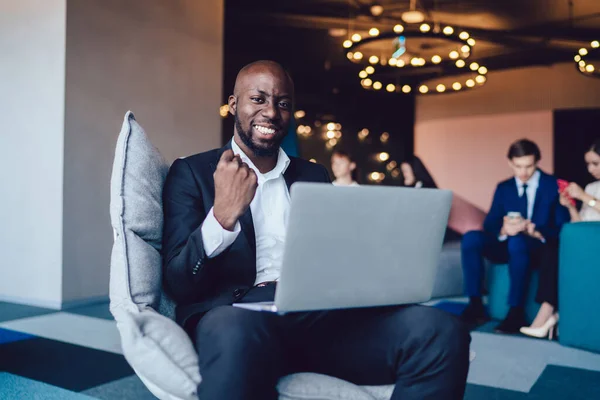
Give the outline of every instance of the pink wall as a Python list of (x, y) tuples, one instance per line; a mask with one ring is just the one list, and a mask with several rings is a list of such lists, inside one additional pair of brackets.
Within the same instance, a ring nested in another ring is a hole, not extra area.
[(415, 151), (422, 159), (440, 187), (451, 189), (458, 195), (468, 200), (485, 211), (489, 209), (493, 192), (497, 183), (512, 175), (507, 163), (506, 152), (511, 143), (522, 138), (531, 139), (539, 145), (542, 153), (541, 167), (548, 172), (552, 172), (553, 159), (552, 134), (552, 111), (536, 111), (532, 112), (465, 117), (448, 118), (423, 122), (417, 125)]
[(490, 71), (487, 84), (476, 90), (447, 95), (419, 96), (416, 104), (415, 151), (425, 163), (440, 187), (449, 189), (487, 212), (489, 208), (494, 189), (498, 181), (508, 178), (512, 174), (507, 164), (506, 153), (510, 143), (524, 137), (535, 141), (540, 146), (542, 153), (541, 167), (548, 172), (552, 172), (553, 160), (553, 110), (558, 109), (600, 107), (600, 80), (585, 77), (577, 72), (572, 62), (548, 67), (533, 67), (496, 72)]
[(586, 77), (577, 72), (573, 62), (546, 67), (535, 67), (507, 70), (496, 72), (489, 70), (487, 83), (483, 87), (473, 90), (454, 94), (419, 96), (416, 105), (416, 122), (418, 123), (435, 119), (450, 118), (458, 116), (501, 114), (530, 111), (578, 108), (600, 107), (600, 80)]

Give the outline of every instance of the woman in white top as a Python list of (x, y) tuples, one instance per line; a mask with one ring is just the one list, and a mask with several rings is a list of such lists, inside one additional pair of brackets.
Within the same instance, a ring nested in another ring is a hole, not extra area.
[(336, 179), (332, 183), (337, 186), (360, 186), (357, 182), (357, 167), (349, 153), (339, 150), (335, 150), (332, 155), (331, 160), (332, 171)]
[(567, 194), (572, 198), (582, 202), (581, 212), (573, 205), (565, 195), (561, 195), (561, 204), (569, 209), (572, 222), (589, 221), (600, 221), (600, 186), (600, 138), (594, 142), (589, 151), (585, 153), (585, 160), (588, 171), (596, 180), (586, 186), (585, 190), (575, 183), (570, 183), (566, 190)]
[[(548, 337), (552, 338), (552, 334), (558, 322), (557, 303), (558, 261), (558, 243), (547, 243), (548, 250), (540, 265), (539, 287), (536, 301), (542, 303), (537, 315), (531, 326), (521, 328), (521, 333), (535, 337)], [(585, 190), (575, 183), (570, 183), (566, 190), (560, 194), (560, 201), (563, 206), (567, 207), (571, 215), (571, 222), (592, 221), (600, 221), (600, 137), (592, 145), (585, 155), (585, 160), (589, 173), (597, 180), (586, 186)], [(570, 198), (580, 200), (583, 204), (580, 212), (571, 202)]]

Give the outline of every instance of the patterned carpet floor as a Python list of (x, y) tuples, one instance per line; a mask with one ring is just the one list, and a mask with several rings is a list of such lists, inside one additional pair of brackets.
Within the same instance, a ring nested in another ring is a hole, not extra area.
[[(60, 311), (0, 302), (0, 400), (42, 399), (75, 399), (136, 400), (155, 399), (134, 373), (123, 357), (116, 325), (108, 309), (108, 303), (64, 311)], [(558, 343), (515, 335), (500, 335), (493, 333), (494, 321), (481, 327), (472, 333), (471, 350), (475, 352), (475, 358), (471, 363), (465, 399), (507, 400), (520, 399), (552, 400), (556, 399), (583, 400), (600, 399), (600, 355), (562, 346)], [(446, 300), (431, 304), (450, 313), (459, 314), (465, 304)]]

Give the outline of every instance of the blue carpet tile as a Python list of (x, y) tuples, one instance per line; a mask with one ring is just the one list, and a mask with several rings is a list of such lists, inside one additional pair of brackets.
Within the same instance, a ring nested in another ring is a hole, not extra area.
[(25, 305), (8, 303), (4, 302), (0, 302), (0, 322), (12, 321), (13, 320), (49, 314), (59, 312), (56, 310), (48, 309), (44, 308), (36, 307)]
[(595, 400), (600, 399), (600, 372), (574, 368), (552, 365), (548, 365), (543, 372), (531, 390), (528, 399), (535, 400), (557, 399), (580, 400)]
[(5, 400), (44, 399), (42, 400), (92, 400), (95, 398), (82, 394), (73, 392), (43, 383), (7, 373), (0, 372), (0, 399)]
[(135, 374), (122, 355), (102, 351), (57, 341), (41, 338), (32, 338), (32, 339), (0, 345), (0, 370), (73, 391), (81, 391)]
[[(525, 393), (504, 389), (472, 384), (467, 384), (464, 400), (523, 400), (528, 399), (527, 394)], [(553, 400), (551, 397), (547, 400)]]
[(34, 336), (28, 334), (10, 330), (6, 329), (0, 328), (0, 345), (29, 339), (33, 338)]

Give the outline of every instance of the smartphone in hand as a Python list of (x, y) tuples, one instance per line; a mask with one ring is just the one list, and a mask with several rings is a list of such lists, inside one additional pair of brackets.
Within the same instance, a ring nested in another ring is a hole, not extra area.
[(508, 218), (514, 220), (518, 219), (522, 219), (523, 218), (520, 212), (508, 212), (507, 215)]
[(569, 182), (565, 180), (559, 179), (557, 181), (559, 192), (561, 194), (565, 196), (570, 202), (574, 207), (576, 204), (575, 200), (566, 192), (567, 187), (569, 186)]

